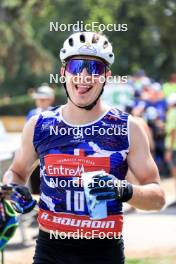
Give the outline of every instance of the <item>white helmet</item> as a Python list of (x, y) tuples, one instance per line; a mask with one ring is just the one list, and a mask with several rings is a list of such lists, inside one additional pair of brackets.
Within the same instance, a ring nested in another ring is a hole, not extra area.
[(37, 90), (37, 91), (32, 94), (32, 97), (35, 99), (41, 99), (54, 98), (55, 96), (54, 90), (50, 87), (49, 86), (47, 83), (43, 83)]
[(79, 55), (83, 55), (94, 56), (102, 59), (109, 64), (113, 64), (114, 60), (114, 54), (112, 51), (112, 46), (106, 37), (97, 33), (93, 32), (79, 32), (72, 34), (69, 38), (64, 41), (63, 47), (60, 51), (60, 58), (63, 63), (66, 59), (73, 56)]
[(152, 83), (151, 86), (152, 90), (157, 92), (161, 91), (162, 87), (160, 83), (156, 82)]

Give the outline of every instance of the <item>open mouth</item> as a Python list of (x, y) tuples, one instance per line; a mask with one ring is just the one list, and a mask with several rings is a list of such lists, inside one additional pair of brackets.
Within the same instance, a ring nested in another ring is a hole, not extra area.
[(80, 84), (82, 85), (75, 85), (75, 87), (79, 94), (85, 94), (89, 92), (92, 88), (94, 86), (90, 85), (86, 85)]

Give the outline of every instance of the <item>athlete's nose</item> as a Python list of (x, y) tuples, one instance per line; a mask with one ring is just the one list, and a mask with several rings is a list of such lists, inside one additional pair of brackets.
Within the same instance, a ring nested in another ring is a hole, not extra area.
[(79, 75), (79, 80), (81, 83), (90, 84), (91, 82), (91, 76), (88, 72), (86, 68), (83, 68), (83, 69)]
[(86, 76), (90, 75), (87, 70), (86, 67), (84, 67), (80, 74), (82, 76)]

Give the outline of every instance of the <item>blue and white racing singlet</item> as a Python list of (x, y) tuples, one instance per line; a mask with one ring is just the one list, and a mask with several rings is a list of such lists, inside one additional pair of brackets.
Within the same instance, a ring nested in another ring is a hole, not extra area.
[(108, 173), (112, 174), (117, 178), (121, 180), (125, 179), (128, 167), (126, 158), (129, 151), (128, 128), (128, 123), (129, 115), (115, 108), (110, 109), (96, 121), (83, 125), (76, 126), (68, 124), (62, 117), (62, 107), (51, 110), (43, 112), (39, 117), (35, 127), (33, 141), (35, 149), (38, 154), (40, 161), (40, 180), (41, 178), (39, 210), (38, 220), (40, 225), (49, 230), (63, 232), (74, 232), (79, 230), (83, 233), (95, 230), (106, 233), (111, 231), (117, 233), (122, 233), (123, 220), (122, 203), (118, 201), (107, 201), (108, 218), (100, 220), (90, 220), (83, 188), (80, 179), (82, 173), (84, 172), (104, 170)]

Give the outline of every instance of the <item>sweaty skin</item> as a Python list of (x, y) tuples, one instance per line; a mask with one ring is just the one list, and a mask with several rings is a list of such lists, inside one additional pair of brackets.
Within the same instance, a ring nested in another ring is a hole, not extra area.
[(22, 185), (26, 184), (26, 183), (30, 176), (33, 170), (35, 162), (38, 158), (37, 154), (35, 151), (33, 144), (33, 139), (34, 129), (38, 116), (33, 116), (25, 125), (22, 134), (21, 140), (21, 144), (20, 148), (16, 153), (13, 161), (7, 172), (5, 174), (3, 178), (3, 182), (6, 183), (10, 183), (12, 182), (18, 184), (22, 184)]
[[(144, 131), (135, 119), (136, 118), (131, 117), (129, 126), (130, 130), (130, 147), (127, 161), (130, 169), (139, 183), (141, 185), (133, 185), (134, 187), (133, 197), (128, 203), (135, 207), (146, 210), (159, 210), (165, 205), (165, 197), (164, 192), (160, 185), (160, 179), (158, 170), (154, 161), (150, 153), (148, 140)], [(33, 140), (34, 128), (38, 117), (34, 115), (25, 126), (23, 130), (21, 146), (16, 154), (12, 164), (4, 176), (3, 181), (5, 183), (9, 183), (11, 182), (19, 184), (25, 184), (30, 176), (33, 169), (33, 166), (38, 157), (33, 145)], [(77, 107), (68, 99), (67, 103), (63, 108), (63, 116), (66, 121), (72, 124), (84, 124), (95, 120), (107, 111), (107, 107), (99, 100), (93, 109), (89, 111)], [(91, 83), (91, 89), (85, 94), (79, 93), (82, 88), (85, 92), (86, 83), (83, 84), (83, 88), (81, 83), (78, 90), (76, 85), (73, 79), (72, 79), (67, 86), (68, 92), (74, 102), (79, 105), (86, 105), (92, 103), (101, 90), (102, 84), (97, 80)], [(86, 69), (83, 69), (82, 73), (83, 78), (88, 75)], [(107, 71), (106, 76), (110, 75), (110, 71)], [(63, 74), (64, 70), (62, 67), (61, 74)], [(66, 75), (70, 74), (66, 72)]]

